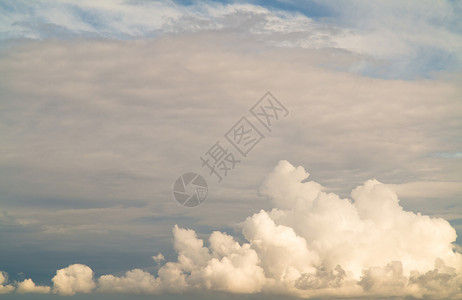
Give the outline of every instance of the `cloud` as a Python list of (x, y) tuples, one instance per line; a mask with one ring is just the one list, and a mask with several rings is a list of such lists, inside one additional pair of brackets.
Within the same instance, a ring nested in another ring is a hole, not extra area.
[(456, 182), (410, 182), (402, 184), (389, 184), (388, 186), (394, 191), (401, 197), (421, 197), (419, 198), (432, 197), (437, 198), (442, 196), (451, 197), (456, 197), (462, 194), (462, 187), (460, 183)]
[(358, 284), (363, 287), (366, 292), (371, 292), (375, 293), (379, 295), (388, 296), (402, 296), (402, 290), (406, 288), (407, 282), (407, 278), (403, 276), (403, 272), (402, 265), (400, 261), (393, 261), (388, 264), (384, 267), (372, 267), (363, 271), (363, 274)]
[[(255, 185), (268, 166), (281, 158), (281, 144), (288, 156), (310, 166), (323, 180), (338, 180), (349, 188), (366, 178), (381, 176), (382, 181), (404, 182), (418, 176), (427, 177), (427, 181), (459, 181), (459, 162), (440, 157), (429, 157), (432, 153), (459, 147), (458, 130), (460, 123), (460, 92), (455, 84), (439, 81), (416, 81), (412, 82), (375, 80), (322, 69), (318, 65), (330, 63), (337, 65), (354, 61), (353, 57), (333, 52), (262, 49), (255, 45), (240, 46), (250, 41), (226, 35), (220, 36), (212, 34), (132, 42), (94, 41), (50, 41), (26, 43), (3, 53), (0, 66), (3, 72), (10, 75), (0, 85), (3, 94), (2, 101), (6, 107), (2, 116), (2, 131), (5, 137), (3, 168), (16, 176), (5, 176), (2, 189), (17, 199), (8, 203), (12, 205), (31, 197), (42, 201), (34, 201), (34, 206), (56, 199), (54, 203), (77, 205), (81, 208), (104, 201), (106, 206), (117, 201), (128, 203), (137, 201), (152, 202), (152, 190), (160, 191), (156, 201), (170, 200), (170, 182), (182, 168), (193, 168), (202, 153), (235, 122), (238, 117), (269, 88), (291, 111), (290, 117), (279, 129), (278, 133), (264, 140), (266, 151), (255, 147), (255, 165), (259, 165), (260, 176), (249, 176)], [(340, 172), (345, 172), (346, 180), (340, 181)], [(131, 69), (130, 75), (120, 70)], [(152, 189), (152, 182), (159, 183)]]
[(8, 280), (8, 276), (6, 272), (0, 271), (0, 294), (4, 294), (12, 292), (14, 289), (15, 288), (11, 285), (7, 284)]
[(274, 278), (276, 282), (283, 281), (290, 281), (300, 277), (304, 273), (311, 273), (315, 271), (315, 265), (320, 264), (319, 255), (307, 247), (306, 240), (298, 235), (291, 227), (276, 224), (272, 218), (264, 210), (259, 213), (255, 214), (244, 222), (242, 230), (245, 238), (247, 239), (258, 254), (263, 268), (267, 277)]
[(263, 267), (256, 251), (248, 243), (241, 245), (235, 241), (233, 237), (221, 232), (214, 232), (210, 237), (210, 246), (211, 256), (208, 261), (204, 264), (202, 269), (196, 276), (195, 280), (199, 280), (205, 288), (215, 290), (238, 293), (250, 293), (259, 292), (262, 286), (266, 281)]
[(139, 294), (148, 294), (159, 293), (160, 287), (159, 280), (149, 273), (139, 269), (135, 269), (130, 271), (126, 272), (125, 276), (120, 277), (116, 277), (112, 275), (105, 275), (101, 276), (98, 280), (98, 292), (118, 293)]
[[(211, 234), (207, 247), (192, 229), (173, 228), (174, 246), (178, 256), (176, 262), (168, 262), (158, 270), (157, 276), (139, 269), (130, 270), (123, 276), (103, 275), (97, 280), (98, 291), (106, 293), (156, 294), (164, 292), (179, 292), (199, 290), (221, 291), (231, 293), (274, 293), (308, 298), (317, 297), (386, 297), (403, 296), (454, 299), (462, 297), (462, 254), (455, 251), (453, 245), (456, 238), (455, 230), (444, 219), (431, 217), (406, 211), (400, 206), (397, 195), (387, 186), (375, 180), (369, 180), (352, 191), (352, 199), (343, 199), (332, 193), (325, 193), (321, 185), (311, 181), (306, 181), (309, 175), (302, 167), (295, 167), (286, 161), (280, 161), (262, 185), (261, 193), (272, 199), (275, 206), (271, 211), (259, 211), (238, 225), (246, 242), (239, 243), (234, 237), (222, 232), (216, 231)], [(80, 265), (73, 265), (58, 271), (53, 281), (58, 292), (69, 295), (79, 292), (90, 292), (94, 286), (91, 268)]]
[[(462, 255), (453, 246), (457, 234), (447, 221), (407, 211), (400, 206), (398, 197), (390, 187), (375, 180), (369, 180), (352, 190), (351, 199), (344, 199), (333, 193), (326, 193), (324, 187), (314, 181), (307, 181), (309, 175), (301, 166), (295, 167), (286, 161), (280, 161), (261, 186), (260, 193), (273, 201), (274, 208), (268, 211), (263, 210), (248, 217), (236, 226), (241, 230), (242, 237), (238, 238), (223, 232), (215, 231), (210, 235), (207, 243), (198, 237), (194, 230), (181, 228), (175, 225), (173, 229), (173, 244), (178, 258), (161, 266), (155, 274), (139, 269), (130, 270), (122, 276), (104, 275), (94, 280), (92, 268), (84, 265), (75, 264), (59, 270), (53, 278), (53, 292), (62, 295), (96, 292), (106, 293), (145, 294), (178, 293), (197, 291), (216, 291), (241, 294), (261, 293), (294, 296), (306, 298), (327, 297), (408, 297), (439, 299), (459, 299), (462, 295)], [(46, 293), (50, 291), (49, 287), (35, 285), (31, 278), (18, 283), (18, 292)], [(153, 256), (158, 263), (164, 260), (163, 254)], [(11, 286), (3, 286), (3, 292), (15, 289)], [(6, 283), (6, 276), (2, 274), (0, 284)]]
[[(68, 253), (92, 253), (109, 274), (95, 279), (95, 289), (101, 292), (156, 293), (202, 289), (246, 293), (270, 292), (314, 297), (321, 295), (413, 295), (417, 297), (457, 297), (461, 276), (450, 245), (456, 236), (445, 221), (418, 214), (452, 216), (454, 227), (461, 231), (461, 160), (457, 159), (461, 146), (461, 93), (459, 82), (420, 80), (411, 81), (370, 79), (342, 71), (383, 78), (417, 78), (439, 70), (461, 70), (461, 5), (455, 2), (341, 1), (333, 5), (323, 2), (327, 15), (317, 17), (301, 11), (299, 0), (289, 13), (283, 7), (235, 3), (195, 2), (187, 7), (171, 2), (121, 1), (4, 1), (0, 6), (0, 73), (9, 75), (0, 82), (1, 106), (0, 205), (7, 213), (0, 213), (3, 236), (1, 252), (8, 255), (3, 268), (14, 275), (24, 266), (41, 265), (39, 273), (46, 274), (71, 260)], [(211, 178), (208, 202), (197, 210), (180, 210), (171, 198), (171, 182), (185, 170), (201, 171), (199, 158), (268, 88), (289, 108), (290, 114), (219, 187)], [(264, 198), (253, 195), (261, 177), (282, 157), (308, 167), (316, 182), (306, 182), (304, 169), (285, 165), (267, 181), (260, 192), (273, 200), (274, 210)], [(155, 256), (156, 269), (131, 270), (124, 274), (115, 272), (143, 264), (132, 257), (151, 257), (152, 251), (165, 253), (168, 262), (162, 266), (162, 255)], [(59, 250), (59, 261), (37, 260), (23, 254), (26, 239), (47, 257)], [(249, 215), (236, 236), (225, 234), (222, 228)], [(170, 230), (176, 222), (174, 246), (179, 257), (175, 260), (167, 249)], [(58, 281), (52, 291), (78, 293), (79, 287), (67, 287)], [(367, 178), (377, 178), (357, 187), (351, 200), (345, 198), (349, 191)], [(3, 280), (0, 292), (12, 292), (15, 285)], [(107, 252), (119, 251), (125, 259), (116, 259)], [(398, 184), (388, 186), (402, 201), (379, 182)], [(204, 238), (209, 229), (222, 230)], [(26, 37), (40, 41), (10, 41)], [(33, 283), (27, 280), (22, 282), (25, 288)], [(182, 228), (199, 228), (196, 233)], [(369, 200), (382, 210), (370, 207)]]
[(437, 258), (435, 265), (435, 269), (422, 274), (415, 272), (411, 274), (409, 281), (411, 288), (415, 290), (416, 296), (419, 297), (450, 298), (461, 298), (462, 275), (461, 272), (457, 270), (460, 265), (454, 265), (454, 267), (448, 266), (441, 260)]
[(32, 279), (29, 278), (29, 279), (22, 280), (24, 281), (18, 283), (17, 286), (16, 292), (19, 293), (49, 293), (51, 289), (50, 287), (46, 286), (38, 286), (34, 283)]
[[(292, 196), (285, 201), (294, 201), (292, 207), (283, 209), (275, 208), (269, 213), (276, 223), (291, 227), (306, 240), (309, 248), (315, 250), (320, 256), (322, 262), (330, 269), (339, 265), (353, 274), (357, 279), (363, 270), (378, 264), (383, 266), (395, 260), (401, 261), (406, 275), (412, 270), (423, 272), (433, 268), (436, 259), (441, 258), (449, 265), (460, 265), (460, 254), (452, 252), (452, 243), (456, 238), (455, 230), (443, 219), (424, 216), (403, 210), (395, 193), (386, 186), (375, 180), (369, 180), (352, 191), (352, 200), (343, 199), (332, 193), (324, 193), (318, 184), (311, 182), (301, 182), (309, 176), (301, 167), (296, 168), (283, 160), (268, 178), (262, 189), (262, 193), (273, 199), (274, 202), (281, 201), (281, 191), (285, 186), (278, 183), (281, 177), (292, 187)], [(421, 248), (417, 245), (427, 245)]]
[[(341, 49), (363, 56), (363, 60), (347, 70), (376, 77), (397, 78), (431, 77), (433, 72), (443, 70), (460, 70), (462, 65), (460, 50), (462, 46), (460, 31), (462, 25), (458, 17), (462, 7), (451, 1), (441, 1), (437, 3), (409, 1), (406, 5), (399, 1), (343, 1), (335, 5), (323, 2), (309, 1), (305, 4), (288, 0), (293, 9), (285, 10), (275, 2), (259, 5), (248, 3), (223, 3), (197, 1), (187, 6), (177, 4), (171, 1), (157, 2), (97, 1), (81, 1), (69, 0), (57, 2), (43, 0), (31, 2), (9, 0), (0, 8), (6, 17), (0, 22), (1, 39), (24, 38), (40, 39), (52, 37), (65, 39), (79, 37), (122, 39), (142, 38), (173, 34), (190, 34), (201, 32), (218, 31), (252, 36), (265, 44), (282, 47), (313, 49)], [(321, 7), (326, 11), (326, 16), (309, 17), (313, 5)]]
[(165, 257), (160, 253), (155, 256), (152, 256), (153, 260), (157, 263), (160, 263), (165, 260)]
[(73, 295), (77, 293), (90, 293), (95, 287), (95, 283), (93, 280), (93, 271), (87, 266), (80, 264), (74, 264), (64, 268), (56, 271), (56, 275), (52, 278), (53, 286), (53, 292), (62, 295)]
[[(4, 252), (24, 251), (23, 240), (34, 240), (39, 251), (49, 254), (59, 242), (59, 251), (91, 251), (102, 264), (108, 264), (107, 274), (143, 265), (132, 257), (148, 257), (161, 251), (170, 262), (168, 249), (171, 229), (175, 223), (184, 228), (198, 228), (202, 231), (218, 230), (263, 208), (267, 211), (249, 222), (248, 238), (265, 237), (256, 224), (260, 222), (273, 226), (270, 232), (290, 237), (289, 249), (298, 249), (297, 256), (316, 260), (317, 250), (303, 248), (305, 229), (272, 214), (269, 202), (254, 195), (260, 180), (281, 157), (308, 167), (316, 180), (329, 188), (324, 189), (317, 182), (302, 183), (305, 173), (302, 168), (294, 172), (299, 182), (283, 174), (274, 175), (274, 184), (262, 187), (262, 193), (270, 194), (280, 214), (298, 206), (305, 210), (320, 191), (331, 191), (345, 198), (351, 189), (367, 178), (376, 178), (385, 183), (422, 182), (420, 186), (405, 186), (408, 192), (425, 186), (438, 200), (417, 205), (410, 210), (431, 215), (453, 213), (460, 209), (460, 174), (462, 161), (444, 157), (435, 157), (434, 153), (456, 153), (460, 147), (460, 89), (456, 83), (424, 80), (412, 81), (371, 79), (321, 68), (319, 64), (330, 62), (335, 65), (353, 61), (353, 57), (338, 52), (264, 48), (232, 35), (197, 34), (144, 41), (67, 41), (51, 40), (23, 43), (2, 52), (0, 63), (1, 72), (9, 75), (0, 84), (2, 95), (1, 129), (3, 138), (0, 185), (2, 208), (9, 214), (0, 216), (1, 222), (15, 220), (14, 229), (18, 234), (5, 235)], [(206, 204), (195, 210), (182, 210), (171, 197), (171, 183), (185, 170), (207, 171), (201, 168), (199, 158), (268, 88), (290, 109), (290, 116), (279, 123), (272, 134), (267, 136), (220, 186), (209, 176), (210, 194)], [(323, 266), (311, 271), (303, 264), (283, 270), (289, 278), (301, 273), (297, 289), (320, 286), (331, 288), (338, 285), (332, 278), (347, 280), (341, 271), (353, 270), (359, 279), (363, 265), (347, 257), (345, 263)], [(326, 202), (338, 207), (335, 218), (318, 216), (325, 224), (319, 232), (329, 236), (330, 220), (334, 219), (348, 228), (348, 236), (354, 237), (364, 225), (353, 206), (346, 201), (336, 202), (327, 198)], [(162, 272), (164, 280), (159, 284), (166, 289), (186, 289), (190, 284), (182, 269), (170, 263)], [(259, 277), (251, 288), (242, 284), (232, 287), (223, 274), (220, 282), (209, 276), (207, 286), (244, 291), (265, 289)], [(12, 274), (23, 271), (24, 255), (10, 255), (8, 271)], [(209, 270), (230, 270), (236, 263), (223, 255)], [(114, 243), (119, 244), (118, 253), (132, 253), (130, 258), (114, 260), (105, 253), (113, 250)], [(54, 270), (72, 259), (65, 253), (51, 268), (48, 260), (38, 262)], [(402, 206), (409, 210), (409, 200), (399, 194)], [(259, 274), (257, 263), (244, 274)], [(267, 250), (277, 252), (280, 245), (274, 244)], [(351, 249), (344, 237), (341, 246)], [(270, 272), (281, 272), (276, 264)], [(343, 256), (340, 250), (330, 256)], [(325, 244), (338, 242), (325, 239)], [(384, 259), (382, 267), (391, 262)]]

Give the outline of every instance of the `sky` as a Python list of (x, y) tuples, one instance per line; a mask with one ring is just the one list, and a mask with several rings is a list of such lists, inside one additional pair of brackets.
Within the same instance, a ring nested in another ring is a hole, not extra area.
[[(462, 23), (462, 1), (249, 1), (180, 1), (0, 0), (0, 293), (3, 299), (131, 299), (135, 296), (140, 299), (405, 299), (462, 299)], [(178, 202), (194, 193), (200, 201), (185, 206)], [(212, 161), (221, 152), (221, 165)]]

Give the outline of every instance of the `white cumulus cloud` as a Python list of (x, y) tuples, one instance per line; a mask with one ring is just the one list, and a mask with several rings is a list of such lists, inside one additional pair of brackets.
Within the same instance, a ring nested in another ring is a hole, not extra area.
[(57, 293), (61, 295), (73, 295), (77, 293), (88, 293), (92, 291), (95, 287), (95, 283), (93, 279), (93, 273), (92, 269), (87, 266), (80, 264), (74, 264), (62, 269), (56, 271), (56, 275), (51, 279), (54, 285), (53, 292)]
[(8, 285), (7, 283), (8, 281), (8, 277), (6, 273), (2, 271), (0, 271), (0, 294), (5, 294), (10, 292), (14, 290), (14, 288), (12, 285)]
[(28, 278), (30, 279), (26, 279), (23, 281), (18, 283), (16, 292), (20, 293), (49, 293), (51, 288), (47, 286), (38, 286), (34, 283), (32, 279)]
[(105, 275), (101, 276), (98, 280), (99, 290), (101, 292), (109, 292), (111, 293), (116, 292), (138, 294), (144, 294), (157, 293), (160, 287), (159, 280), (155, 278), (151, 274), (139, 269), (136, 269), (126, 272), (125, 276), (120, 277), (116, 277), (112, 275)]
[[(246, 241), (241, 243), (233, 236), (217, 231), (212, 233), (207, 244), (191, 229), (173, 227), (174, 247), (178, 255), (177, 261), (167, 263), (159, 269), (157, 276), (139, 269), (130, 270), (123, 276), (103, 275), (98, 280), (98, 291), (143, 294), (155, 294), (165, 292), (181, 292), (195, 290), (209, 290), (233, 293), (275, 293), (309, 298), (318, 297), (410, 296), (420, 298), (460, 298), (462, 282), (462, 255), (455, 250), (453, 243), (457, 237), (455, 231), (446, 220), (405, 211), (399, 204), (399, 199), (389, 186), (371, 179), (352, 191), (352, 199), (343, 199), (332, 193), (326, 193), (321, 185), (306, 180), (309, 175), (302, 167), (295, 167), (286, 161), (281, 161), (267, 178), (261, 188), (261, 193), (272, 199), (276, 207), (269, 211), (262, 210), (247, 218), (239, 226)], [(91, 268), (80, 265), (73, 265), (59, 271), (53, 280), (57, 293), (70, 295), (76, 292), (90, 292), (94, 286)]]

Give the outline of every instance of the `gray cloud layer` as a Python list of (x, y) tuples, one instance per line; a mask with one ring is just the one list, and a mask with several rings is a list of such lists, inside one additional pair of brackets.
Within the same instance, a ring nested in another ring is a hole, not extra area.
[[(344, 197), (350, 190), (371, 177), (385, 183), (400, 184), (402, 205), (427, 214), (445, 215), (449, 220), (461, 220), (460, 189), (450, 188), (461, 183), (461, 160), (455, 154), (461, 150), (461, 92), (455, 81), (411, 81), (371, 79), (323, 68), (326, 64), (349, 66), (357, 62), (358, 57), (336, 50), (325, 51), (271, 48), (234, 35), (195, 34), (144, 41), (117, 42), (111, 41), (58, 41), (26, 42), (1, 50), (0, 74), (6, 74), (0, 83), (2, 144), (0, 150), (1, 225), (10, 231), (2, 237), (9, 252), (24, 248), (25, 236), (38, 250), (54, 245), (63, 251), (84, 249), (98, 240), (107, 249), (117, 243), (117, 237), (126, 241), (133, 237), (168, 242), (171, 225), (178, 223), (183, 227), (202, 228), (225, 228), (263, 208), (269, 211), (271, 207), (264, 197), (255, 197), (255, 190), (273, 165), (282, 158), (307, 167), (316, 180)], [(245, 161), (220, 185), (209, 176), (210, 194), (205, 204), (194, 210), (184, 210), (171, 199), (172, 182), (183, 172), (196, 170), (204, 173), (199, 158), (268, 89), (290, 109), (290, 116), (275, 126), (274, 132), (262, 141)], [(360, 287), (379, 292), (376, 277), (391, 277), (385, 285), (413, 282), (443, 281), (441, 273), (451, 274), (444, 264), (421, 270), (415, 276), (407, 272), (405, 264), (398, 265), (391, 260), (377, 266), (367, 265), (364, 280), (356, 278)], [(302, 290), (316, 286), (336, 286), (343, 273), (333, 267), (304, 270), (296, 287)], [(424, 183), (429, 190), (425, 199), (411, 192)], [(25, 280), (22, 289), (44, 290), (41, 283), (35, 286)], [(258, 280), (266, 281), (252, 270), (248, 270)], [(148, 275), (137, 271), (127, 277)], [(62, 241), (73, 241), (68, 247)]]

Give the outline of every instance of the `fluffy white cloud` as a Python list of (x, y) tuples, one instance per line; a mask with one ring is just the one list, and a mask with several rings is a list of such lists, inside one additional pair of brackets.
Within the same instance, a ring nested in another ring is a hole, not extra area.
[[(268, 178), (261, 192), (278, 201), (282, 187), (277, 183), (280, 177), (284, 178), (292, 188), (292, 201), (297, 200), (291, 209), (274, 209), (271, 214), (276, 223), (289, 226), (307, 240), (310, 249), (317, 250), (324, 264), (331, 268), (338, 264), (358, 277), (364, 268), (368, 268), (378, 264), (384, 266), (388, 263), (397, 260), (402, 262), (406, 275), (412, 270), (423, 272), (433, 269), (436, 258), (441, 258), (449, 265), (456, 265), (462, 267), (460, 254), (454, 253), (452, 243), (456, 238), (455, 230), (443, 219), (430, 217), (405, 211), (400, 205), (396, 194), (388, 187), (375, 180), (370, 180), (353, 190), (352, 195), (353, 201), (339, 198), (336, 194), (322, 192), (313, 182), (300, 182), (309, 176), (303, 169), (295, 168), (283, 160)], [(315, 186), (311, 190), (308, 186)]]
[(235, 241), (233, 237), (220, 232), (214, 232), (210, 237), (210, 248), (204, 247), (202, 240), (198, 239), (194, 231), (180, 228), (176, 225), (173, 230), (174, 238), (174, 246), (178, 253), (178, 261), (166, 263), (159, 271), (157, 277), (138, 269), (131, 270), (121, 277), (116, 277), (112, 275), (103, 275), (98, 280), (98, 292), (117, 292), (141, 294), (145, 293), (176, 292), (197, 288), (238, 293), (249, 293), (258, 292), (267, 281), (263, 269), (259, 264), (260, 261), (256, 252), (250, 248), (250, 244), (241, 245)]
[(155, 278), (151, 274), (139, 269), (135, 269), (130, 271), (126, 272), (125, 276), (121, 277), (116, 277), (112, 275), (105, 275), (101, 276), (98, 280), (98, 289), (100, 292), (119, 293), (142, 294), (149, 294), (158, 292), (160, 287), (159, 280)]
[(264, 266), (261, 266), (261, 261), (256, 251), (251, 248), (251, 244), (245, 243), (242, 245), (235, 241), (233, 237), (221, 232), (213, 232), (210, 238), (210, 250), (213, 258), (208, 261), (206, 266), (202, 269), (198, 275), (198, 279), (203, 282), (204, 288), (237, 293), (252, 293), (261, 291), (262, 287), (268, 282), (265, 276)]
[[(379, 296), (383, 297), (404, 296), (453, 299), (462, 297), (462, 255), (452, 245), (456, 238), (455, 230), (444, 219), (431, 217), (406, 211), (401, 207), (397, 196), (390, 187), (375, 180), (369, 180), (352, 191), (352, 199), (343, 199), (332, 193), (326, 193), (321, 185), (306, 180), (309, 175), (302, 167), (295, 167), (286, 161), (281, 161), (266, 179), (260, 192), (272, 200), (276, 207), (269, 211), (261, 210), (238, 225), (246, 242), (239, 243), (234, 237), (222, 232), (216, 231), (211, 234), (207, 246), (192, 229), (173, 228), (174, 247), (178, 255), (177, 262), (168, 262), (159, 269), (156, 276), (138, 268), (127, 272), (124, 276), (104, 275), (93, 281), (93, 272), (88, 266), (77, 264), (58, 270), (53, 278), (53, 292), (63, 295), (92, 292), (95, 288), (100, 293), (157, 294), (165, 292), (181, 292), (199, 290), (222, 291), (232, 293), (275, 293), (309, 298), (338, 296), (347, 297)], [(18, 283), (17, 293), (49, 293), (50, 287), (37, 286), (30, 278)], [(10, 285), (1, 285), (0, 292), (5, 293), (15, 289)], [(164, 260), (163, 254), (153, 257), (158, 264)], [(0, 285), (7, 281), (5, 273), (0, 273)]]
[[(191, 287), (202, 288), (221, 291), (229, 291), (237, 293), (250, 293), (259, 291), (266, 280), (263, 269), (259, 264), (260, 260), (255, 250), (251, 249), (250, 244), (245, 244), (241, 245), (235, 241), (233, 237), (220, 232), (214, 232), (210, 237), (210, 247), (208, 248), (203, 246), (203, 241), (197, 237), (194, 231), (180, 228), (177, 225), (173, 230), (175, 248), (178, 253), (178, 262), (174, 263), (168, 264), (159, 271), (160, 279), (164, 282), (171, 283), (170, 273), (174, 270), (180, 272), (184, 288)], [(168, 284), (167, 289), (178, 288)], [(185, 276), (187, 272), (191, 275)], [(179, 276), (174, 273), (175, 277)]]
[(74, 264), (62, 269), (56, 271), (56, 275), (52, 279), (53, 285), (53, 292), (57, 293), (61, 295), (73, 295), (77, 293), (88, 293), (92, 291), (95, 287), (95, 283), (93, 280), (93, 271), (87, 266), (80, 264)]
[(10, 292), (14, 290), (14, 287), (11, 285), (7, 284), (8, 280), (8, 276), (5, 272), (1, 271), (0, 272), (0, 294), (10, 293)]
[[(247, 242), (239, 243), (234, 237), (222, 232), (215, 231), (210, 235), (208, 246), (191, 229), (173, 228), (174, 247), (178, 254), (177, 262), (169, 262), (160, 268), (157, 276), (139, 269), (130, 270), (123, 276), (103, 275), (98, 280), (98, 291), (112, 293), (154, 294), (164, 292), (182, 292), (192, 290), (209, 290), (236, 293), (275, 293), (303, 297), (343, 296), (348, 297), (378, 296), (382, 297), (403, 296), (456, 299), (462, 297), (462, 254), (455, 251), (452, 243), (456, 240), (455, 230), (444, 219), (425, 216), (404, 210), (399, 204), (398, 197), (389, 187), (375, 180), (369, 180), (352, 191), (352, 200), (342, 199), (333, 193), (325, 193), (320, 184), (305, 181), (309, 175), (302, 167), (296, 168), (286, 161), (281, 161), (267, 178), (261, 189), (262, 193), (272, 199), (277, 206), (270, 211), (261, 211), (249, 217), (239, 225)], [(91, 269), (81, 265), (73, 265), (58, 271), (53, 281), (58, 292), (69, 295), (79, 292), (90, 292), (94, 286)]]
[(15, 290), (19, 293), (49, 293), (51, 289), (50, 287), (46, 286), (38, 286), (34, 283), (32, 279), (28, 278), (30, 279), (26, 279), (23, 281), (18, 283), (17, 286), (17, 290)]
[(266, 275), (271, 278), (275, 279), (276, 282), (287, 281), (292, 281), (299, 278), (302, 273), (311, 273), (315, 271), (315, 265), (320, 264), (318, 254), (309, 249), (305, 239), (296, 234), (293, 228), (281, 225), (277, 225), (271, 217), (264, 211), (250, 217), (244, 222), (243, 229), (244, 237), (250, 242), (252, 246), (258, 254)]

